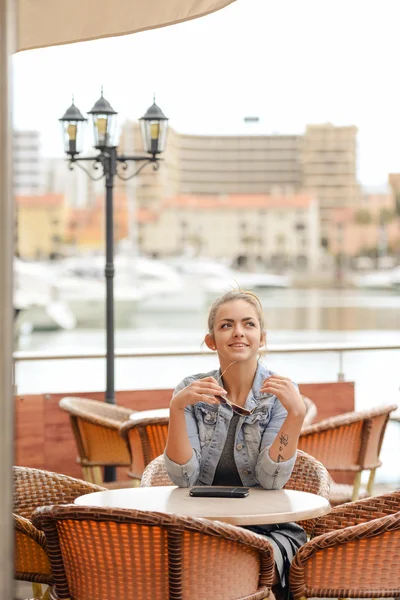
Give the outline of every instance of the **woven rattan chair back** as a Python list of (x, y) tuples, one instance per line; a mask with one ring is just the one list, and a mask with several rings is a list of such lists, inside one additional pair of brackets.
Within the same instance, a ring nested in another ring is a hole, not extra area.
[(314, 531), (314, 538), (300, 548), (292, 563), (290, 573), (290, 587), (295, 599), (336, 597), (343, 598), (398, 598), (400, 594), (400, 491), (368, 498), (336, 507), (328, 514), (318, 519)]
[[(307, 492), (322, 496), (325, 498), (329, 497), (331, 479), (328, 472), (322, 464), (313, 457), (298, 449), (295, 464), (291, 475), (283, 489), (295, 490)], [(298, 524), (304, 528), (308, 535), (312, 535), (315, 524), (315, 518), (298, 522)]]
[(295, 464), (290, 477), (283, 489), (289, 489), (312, 493), (327, 498), (329, 497), (330, 485), (330, 477), (328, 472), (324, 466), (317, 460), (313, 457), (302, 451), (298, 450)]
[(132, 458), (132, 462), (130, 471), (130, 475), (136, 479), (140, 480), (146, 466), (164, 451), (167, 439), (169, 420), (168, 411), (161, 409), (162, 410), (145, 411), (145, 416), (141, 417), (139, 412), (135, 414), (135, 419), (127, 421), (121, 428), (120, 433), (125, 440), (129, 444)]
[[(303, 429), (300, 435), (298, 447), (311, 455), (324, 464), (329, 471), (338, 471), (352, 473), (355, 477), (353, 486), (347, 486), (348, 490), (342, 498), (342, 502), (349, 500), (357, 500), (359, 493), (362, 470), (371, 470), (370, 477), (367, 487), (367, 494), (372, 495), (376, 468), (382, 465), (379, 456), (384, 435), (391, 412), (396, 409), (396, 404), (364, 411), (347, 413), (326, 419)], [(331, 503), (337, 504), (332, 488)]]
[(128, 600), (165, 600), (201, 598), (205, 600), (234, 599), (259, 600), (268, 597), (272, 582), (274, 566), (272, 547), (264, 538), (244, 529), (222, 523), (164, 514), (131, 510), (113, 510), (88, 507), (65, 506), (40, 508), (34, 518), (34, 524), (45, 533), (58, 599), (87, 600), (113, 598)]
[(53, 579), (47, 554), (44, 534), (33, 526), (30, 519), (37, 508), (46, 505), (68, 504), (74, 501), (77, 497), (85, 494), (105, 490), (101, 487), (61, 474), (25, 467), (14, 466), (13, 470), (14, 516), (15, 543), (14, 562), (14, 579), (33, 582), (33, 595), (40, 598), (41, 594), (40, 584), (52, 585)]
[(78, 460), (81, 465), (84, 479), (88, 481), (103, 485), (101, 466), (130, 466), (131, 460), (129, 446), (119, 434), (120, 427), (134, 411), (120, 406), (108, 404), (100, 401), (76, 397), (65, 397), (60, 401), (59, 406), (68, 413), (78, 452)]
[(317, 408), (313, 401), (309, 398), (303, 395), (302, 394), (302, 398), (306, 407), (306, 412), (303, 423), (303, 428), (308, 426), (312, 424), (315, 420), (317, 415)]
[(144, 471), (141, 480), (140, 487), (167, 486), (172, 486), (174, 484), (169, 477), (167, 472), (163, 455), (161, 455), (151, 461), (147, 466)]
[(26, 467), (13, 466), (13, 475), (14, 513), (27, 519), (31, 519), (33, 512), (39, 507), (47, 505), (72, 503), (79, 496), (97, 491), (105, 490), (105, 488), (71, 477), (61, 474), (43, 470)]
[(317, 519), (314, 531), (314, 536), (320, 535), (356, 525), (370, 522), (376, 519), (395, 514), (400, 512), (400, 489), (368, 498), (361, 499), (355, 502), (349, 502), (333, 508), (331, 512)]

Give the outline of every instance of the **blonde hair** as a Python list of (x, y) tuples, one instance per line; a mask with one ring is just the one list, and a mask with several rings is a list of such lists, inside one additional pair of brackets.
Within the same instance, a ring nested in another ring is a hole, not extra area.
[(238, 300), (244, 300), (254, 307), (259, 321), (262, 332), (265, 332), (265, 325), (262, 305), (260, 299), (251, 291), (233, 290), (226, 293), (214, 301), (210, 309), (208, 317), (208, 326), (209, 334), (213, 335), (214, 326), (217, 312), (220, 306), (226, 303)]

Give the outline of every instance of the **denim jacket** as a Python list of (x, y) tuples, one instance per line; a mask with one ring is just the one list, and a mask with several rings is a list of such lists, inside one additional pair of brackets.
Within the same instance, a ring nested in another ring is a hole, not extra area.
[[(263, 381), (272, 374), (260, 362), (244, 407), (249, 410), (255, 409), (250, 416), (240, 416), (235, 433), (234, 458), (243, 485), (247, 487), (261, 486), (270, 490), (282, 488), (290, 477), (296, 458), (296, 454), (287, 461), (276, 463), (269, 457), (269, 450), (287, 415), (287, 412), (275, 395), (260, 393)], [(181, 465), (173, 461), (164, 453), (165, 465), (171, 480), (180, 487), (187, 487), (195, 485), (211, 485), (224, 447), (233, 412), (229, 404), (212, 405), (205, 402), (200, 402), (185, 407), (185, 414), (188, 436), (193, 449), (193, 455), (186, 464)], [(197, 374), (184, 379), (174, 391), (174, 395), (197, 379), (211, 376), (220, 381), (220, 369), (207, 373)]]

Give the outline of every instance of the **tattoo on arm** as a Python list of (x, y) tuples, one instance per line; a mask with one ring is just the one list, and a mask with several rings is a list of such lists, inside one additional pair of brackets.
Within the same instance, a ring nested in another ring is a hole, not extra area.
[(288, 444), (288, 435), (286, 434), (282, 434), (279, 439), (281, 445), (287, 446)]
[[(279, 449), (279, 453), (280, 453), (282, 452), (284, 448), (284, 446), (287, 446), (288, 444), (289, 439), (287, 434), (281, 434), (280, 438), (279, 439), (280, 444)], [(280, 454), (278, 456), (277, 463), (278, 461), (278, 463), (285, 460), (283, 456)]]

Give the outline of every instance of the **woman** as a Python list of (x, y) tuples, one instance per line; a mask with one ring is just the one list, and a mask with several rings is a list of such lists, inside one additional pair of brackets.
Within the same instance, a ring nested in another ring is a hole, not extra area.
[[(262, 305), (258, 298), (250, 292), (232, 291), (217, 299), (211, 307), (208, 320), (208, 332), (205, 338), (206, 345), (218, 354), (220, 369), (209, 373), (193, 375), (183, 380), (176, 388), (170, 404), (169, 433), (164, 457), (167, 470), (172, 481), (181, 488), (196, 485), (259, 486), (269, 490), (282, 488), (289, 478), (295, 462), (297, 445), (305, 413), (305, 407), (297, 388), (289, 379), (272, 373), (258, 361), (259, 352), (266, 342)], [(264, 525), (248, 528), (267, 537), (274, 549), (276, 567), (274, 579), (275, 593), (288, 595), (288, 569), (295, 552), (307, 539), (303, 529), (293, 523), (278, 525)]]

